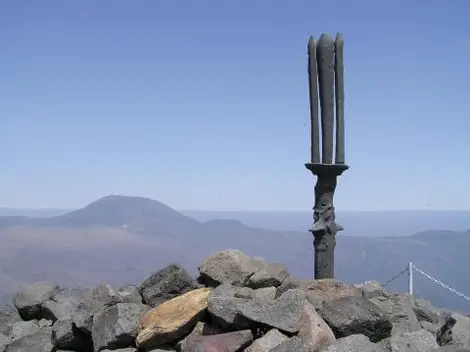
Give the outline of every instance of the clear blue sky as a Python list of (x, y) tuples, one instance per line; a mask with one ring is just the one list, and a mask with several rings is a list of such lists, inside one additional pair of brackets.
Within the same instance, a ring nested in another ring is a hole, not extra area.
[(277, 1), (272, 0), (198, 1), (49, 0), (35, 1), (12, 0), (3, 2), (0, 14), (0, 207), (79, 207), (107, 194), (141, 195), (153, 198), (179, 209), (309, 210), (312, 205), (314, 179), (302, 165), (309, 160), (309, 120), (306, 50), (308, 36), (341, 31), (345, 39), (346, 130), (346, 159), (351, 168), (338, 182), (336, 202), (337, 209), (470, 209), (470, 87), (470, 0), (439, 1), (435, 0)]

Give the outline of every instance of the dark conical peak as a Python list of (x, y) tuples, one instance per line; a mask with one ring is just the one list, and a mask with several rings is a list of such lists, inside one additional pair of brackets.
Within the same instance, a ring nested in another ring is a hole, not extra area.
[(174, 226), (178, 226), (182, 224), (197, 224), (198, 222), (184, 215), (164, 204), (150, 198), (118, 195), (110, 195), (101, 198), (80, 209), (55, 218), (59, 223), (69, 226), (114, 226), (130, 228), (144, 228), (153, 227), (156, 223), (160, 224), (165, 223)]

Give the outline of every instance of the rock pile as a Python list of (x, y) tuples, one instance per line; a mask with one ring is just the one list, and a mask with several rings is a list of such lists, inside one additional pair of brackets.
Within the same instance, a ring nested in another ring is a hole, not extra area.
[(67, 289), (48, 282), (38, 282), (17, 293), (13, 305), (0, 308), (0, 352), (109, 351), (134, 352), (138, 351), (225, 352), (288, 352), (317, 351), (334, 352), (359, 351), (363, 352), (410, 351), (470, 351), (470, 318), (434, 309), (429, 302), (404, 294), (388, 292), (372, 281), (352, 286), (335, 280), (296, 280), (282, 265), (267, 262), (261, 258), (250, 257), (237, 250), (227, 250), (211, 254), (199, 267), (200, 276), (195, 280), (180, 266), (173, 264), (153, 274), (138, 287), (131, 285), (119, 288), (105, 284), (90, 290)]

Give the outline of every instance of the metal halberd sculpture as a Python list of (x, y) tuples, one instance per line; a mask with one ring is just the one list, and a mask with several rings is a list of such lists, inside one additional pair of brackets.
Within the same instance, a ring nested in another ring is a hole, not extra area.
[[(337, 177), (349, 168), (345, 163), (344, 120), (344, 94), (343, 37), (338, 33), (335, 40), (326, 34), (322, 34), (317, 42), (311, 36), (308, 43), (308, 66), (310, 101), (311, 133), (311, 162), (304, 165), (318, 178), (315, 187), (314, 223), (310, 231), (314, 237), (314, 247), (315, 251), (314, 270), (315, 279), (334, 278), (334, 252), (336, 244), (336, 233), (344, 228), (335, 222), (335, 209), (333, 203), (334, 194), (337, 183)], [(319, 102), (320, 100), (321, 120), (321, 154), (320, 151), (320, 124), (318, 116)], [(333, 146), (335, 140), (335, 159), (333, 164)], [(334, 129), (336, 123), (336, 135), (334, 139)]]

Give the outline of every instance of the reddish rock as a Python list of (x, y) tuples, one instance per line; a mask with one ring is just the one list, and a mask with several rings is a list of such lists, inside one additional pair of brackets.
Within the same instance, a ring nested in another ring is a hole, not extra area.
[(240, 331), (232, 332), (221, 334), (206, 336), (199, 336), (189, 339), (186, 344), (182, 347), (181, 352), (236, 352), (241, 351), (250, 345), (253, 340), (253, 336), (251, 330), (242, 330)]

